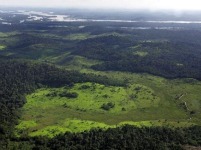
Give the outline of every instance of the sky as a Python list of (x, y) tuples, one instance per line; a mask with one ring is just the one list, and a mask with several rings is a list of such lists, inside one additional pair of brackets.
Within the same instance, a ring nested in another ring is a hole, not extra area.
[(0, 6), (21, 6), (42, 7), (52, 7), (81, 8), (92, 8), (117, 9), (143, 9), (158, 10), (163, 9), (184, 10), (201, 10), (201, 0), (0, 0)]

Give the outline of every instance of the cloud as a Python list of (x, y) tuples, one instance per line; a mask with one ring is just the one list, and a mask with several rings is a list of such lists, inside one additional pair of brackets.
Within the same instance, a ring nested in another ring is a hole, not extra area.
[(112, 9), (110, 8), (135, 9), (178, 9), (176, 10), (188, 9), (201, 10), (201, 1), (199, 0), (0, 0), (0, 5), (15, 6), (26, 6), (55, 7), (64, 7), (83, 8), (107, 8)]

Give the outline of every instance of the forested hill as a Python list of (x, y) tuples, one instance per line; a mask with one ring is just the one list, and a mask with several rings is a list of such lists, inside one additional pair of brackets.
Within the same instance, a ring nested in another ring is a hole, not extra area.
[[(200, 70), (201, 66), (201, 59), (200, 44), (194, 41), (184, 42), (177, 41), (177, 42), (172, 39), (172, 41), (154, 40), (146, 40), (142, 41), (130, 40), (134, 37), (124, 36), (126, 37), (114, 35), (110, 36), (98, 37), (94, 39), (90, 39), (84, 40), (78, 43), (75, 49), (72, 53), (73, 54), (84, 56), (88, 58), (104, 61), (103, 63), (92, 66), (93, 69), (104, 71), (108, 70), (117, 71), (123, 71), (139, 73), (147, 73), (155, 75), (162, 76), (166, 78), (193, 78), (201, 80), (201, 74)], [(201, 33), (199, 36), (201, 37)]]

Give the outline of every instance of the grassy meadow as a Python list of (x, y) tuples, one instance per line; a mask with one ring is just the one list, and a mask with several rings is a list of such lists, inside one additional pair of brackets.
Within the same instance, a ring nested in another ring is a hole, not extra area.
[[(199, 98), (201, 87), (200, 82), (192, 79), (184, 80), (181, 79), (169, 80), (159, 77), (143, 74), (135, 74), (115, 72), (96, 72), (97, 74), (106, 75), (111, 78), (120, 78), (129, 82), (126, 87), (107, 86), (96, 83), (80, 83), (76, 84), (72, 87), (50, 88), (44, 88), (36, 90), (35, 92), (27, 96), (27, 102), (22, 109), (22, 116), (19, 125), (16, 126), (16, 135), (21, 136), (25, 135), (36, 136), (40, 135), (45, 136), (52, 137), (58, 134), (66, 132), (80, 132), (92, 129), (93, 128), (112, 128), (128, 124), (140, 127), (143, 126), (157, 126), (180, 127), (184, 127), (199, 124), (200, 112), (199, 108), (200, 102)], [(69, 97), (62, 96), (62, 93), (77, 93), (77, 97)], [(102, 107), (109, 104), (110, 103), (114, 106), (107, 108)], [(186, 101), (186, 107), (184, 104)]]

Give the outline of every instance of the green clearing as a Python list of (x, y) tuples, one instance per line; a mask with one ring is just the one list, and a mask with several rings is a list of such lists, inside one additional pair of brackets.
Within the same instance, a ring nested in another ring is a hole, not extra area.
[(52, 137), (58, 134), (68, 132), (80, 132), (87, 131), (93, 128), (102, 128), (106, 129), (113, 126), (110, 126), (103, 123), (98, 123), (98, 122), (82, 120), (72, 119), (66, 119), (66, 120), (61, 123), (63, 124), (58, 125), (48, 126), (46, 127), (31, 133), (30, 132), (30, 136), (45, 136)]
[[(118, 74), (117, 78), (122, 78), (126, 76), (130, 83), (127, 87), (121, 87), (107, 86), (95, 83), (80, 83), (76, 84), (71, 88), (67, 87), (55, 88), (45, 88), (39, 89), (35, 92), (27, 96), (27, 102), (22, 109), (23, 114), (19, 124), (16, 128), (16, 135), (21, 136), (25, 135), (36, 136), (40, 135), (45, 136), (52, 137), (60, 133), (69, 132), (80, 132), (92, 129), (93, 128), (112, 128), (126, 124), (138, 126), (157, 126), (180, 127), (184, 127), (196, 124), (200, 124), (199, 117), (200, 119), (200, 113), (199, 106), (201, 101), (199, 98), (201, 87), (201, 83), (193, 79), (183, 80), (169, 80), (155, 76), (112, 72), (95, 72), (102, 75), (106, 73), (108, 77), (114, 77)], [(62, 96), (68, 93), (73, 93), (75, 92), (79, 95), (74, 98)], [(103, 109), (102, 106), (109, 103), (114, 104), (114, 107), (107, 109)], [(184, 100), (187, 104), (188, 110), (183, 106)], [(185, 95), (181, 97), (181, 93), (190, 93)], [(195, 111), (195, 114), (191, 115), (191, 111)]]
[[(36, 92), (32, 94), (27, 96), (28, 103), (23, 107), (28, 110), (33, 109), (33, 106), (43, 109), (57, 107), (64, 107), (75, 110), (83, 111), (83, 112), (87, 111), (104, 113), (105, 111), (102, 109), (100, 109), (103, 104), (111, 102), (115, 104), (115, 107), (106, 113), (122, 113), (122, 108), (125, 108), (126, 110), (130, 110), (138, 108), (158, 107), (160, 100), (157, 96), (155, 96), (153, 91), (147, 87), (140, 85), (136, 84), (132, 85), (127, 88), (121, 87), (105, 86), (100, 84), (90, 83), (83, 83), (81, 84), (75, 84), (73, 88), (68, 89), (68, 87), (58, 88), (54, 88), (48, 89), (50, 88), (40, 89), (36, 91)], [(78, 98), (71, 98), (59, 96), (62, 94), (67, 92), (74, 93), (74, 92), (78, 93)]]
[(4, 50), (6, 47), (7, 46), (1, 45), (0, 46), (0, 51)]

